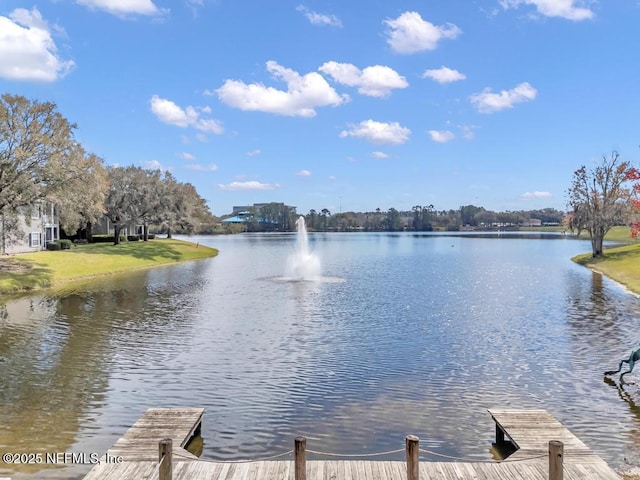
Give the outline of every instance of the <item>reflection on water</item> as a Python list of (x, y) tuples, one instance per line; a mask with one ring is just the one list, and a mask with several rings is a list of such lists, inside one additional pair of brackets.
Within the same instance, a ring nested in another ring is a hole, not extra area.
[[(640, 460), (638, 401), (640, 390), (603, 381), (603, 372), (616, 366), (634, 344), (639, 301), (612, 282), (570, 262), (570, 257), (589, 248), (588, 243), (554, 236), (555, 242), (540, 238), (362, 234), (316, 234), (308, 238), (323, 263), (323, 274), (340, 282), (279, 282), (296, 236), (268, 234), (193, 239), (220, 248), (220, 255), (214, 259), (111, 278), (12, 301), (0, 309), (0, 438), (0, 451), (30, 452), (45, 451), (104, 453), (148, 407), (205, 406), (203, 458), (215, 459), (260, 458), (289, 450), (296, 435), (307, 435), (310, 449), (356, 454), (401, 449), (406, 433), (417, 434), (425, 448), (472, 459), (490, 458), (494, 431), (487, 407), (546, 408), (613, 465)], [(75, 465), (61, 469), (21, 470), (26, 478), (80, 478), (91, 466)], [(0, 475), (16, 473), (0, 464)]]

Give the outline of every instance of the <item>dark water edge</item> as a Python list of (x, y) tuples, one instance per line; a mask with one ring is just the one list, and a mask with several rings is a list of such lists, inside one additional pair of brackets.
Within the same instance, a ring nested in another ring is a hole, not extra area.
[[(270, 234), (192, 239), (221, 249), (215, 259), (94, 281), (50, 294), (28, 296), (8, 303), (0, 314), (0, 423), (0, 450), (23, 451), (101, 452), (109, 448), (149, 406), (205, 406), (203, 458), (217, 460), (261, 458), (289, 450), (296, 435), (307, 435), (309, 448), (347, 454), (364, 454), (401, 448), (407, 433), (419, 435), (423, 448), (470, 459), (490, 459), (494, 430), (487, 407), (546, 408), (614, 467), (639, 461), (640, 387), (606, 379), (603, 374), (629, 353), (638, 337), (638, 299), (607, 279), (569, 261), (570, 257), (589, 249), (588, 242), (564, 238), (487, 238), (465, 235), (310, 234), (311, 246), (322, 260), (323, 276), (342, 280), (334, 282), (278, 282), (296, 237)], [(19, 476), (0, 465), (0, 474), (22, 478), (81, 478), (89, 466), (42, 470)]]

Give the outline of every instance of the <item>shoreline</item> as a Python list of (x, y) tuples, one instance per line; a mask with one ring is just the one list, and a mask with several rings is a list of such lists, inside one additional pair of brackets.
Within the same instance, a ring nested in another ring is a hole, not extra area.
[(591, 256), (591, 253), (586, 253), (574, 256), (571, 260), (577, 264), (588, 268), (594, 272), (604, 276), (617, 283), (627, 291), (637, 297), (640, 297), (640, 244), (633, 244), (614, 247), (606, 249), (601, 257), (595, 258)]
[(627, 293), (636, 297), (636, 298), (640, 298), (640, 293), (633, 290), (627, 285), (618, 280), (612, 276), (594, 267), (587, 265), (582, 265), (589, 269), (593, 272), (605, 277), (611, 281), (615, 283), (623, 290)]
[(218, 253), (218, 249), (179, 239), (154, 239), (147, 242), (128, 242), (118, 245), (96, 243), (84, 245), (74, 245), (71, 250), (51, 251), (42, 251), (13, 255), (0, 258), (0, 301), (12, 297), (89, 280), (185, 262), (215, 257)]

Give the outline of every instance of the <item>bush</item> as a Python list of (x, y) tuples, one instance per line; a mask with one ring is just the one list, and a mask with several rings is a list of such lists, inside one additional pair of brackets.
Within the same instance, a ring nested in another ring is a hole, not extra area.
[(62, 245), (56, 241), (51, 241), (53, 242), (49, 242), (46, 246), (46, 249), (52, 251), (58, 251), (62, 249)]
[(62, 250), (67, 249), (71, 249), (72, 241), (67, 239), (62, 239), (57, 241), (60, 245)]
[(92, 238), (92, 242), (95, 243), (103, 243), (114, 242), (114, 236), (112, 235), (93, 235)]
[[(114, 243), (115, 239), (114, 235), (93, 235), (92, 238), (92, 242), (95, 243)], [(120, 241), (122, 242), (127, 240), (127, 239), (124, 235), (120, 235)]]
[(155, 239), (155, 234), (148, 234), (148, 239), (150, 240)]
[(128, 241), (138, 241), (140, 240), (140, 236), (138, 235), (128, 235), (127, 238)]

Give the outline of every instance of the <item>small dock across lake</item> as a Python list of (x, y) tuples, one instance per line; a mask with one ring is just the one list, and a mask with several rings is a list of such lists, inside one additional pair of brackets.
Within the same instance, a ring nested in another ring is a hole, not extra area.
[[(407, 437), (406, 461), (328, 460), (305, 461), (304, 456), (305, 442), (298, 438), (296, 442), (295, 462), (293, 452), (285, 459), (237, 463), (200, 460), (185, 449), (192, 436), (199, 433), (204, 412), (202, 408), (165, 408), (148, 410), (102, 458), (100, 463), (89, 472), (84, 480), (163, 480), (167, 478), (174, 480), (391, 480), (546, 480), (551, 476), (565, 480), (620, 480), (619, 476), (598, 456), (549, 413), (543, 410), (521, 410), (489, 409), (496, 426), (496, 443), (511, 441), (517, 450), (503, 461), (469, 462), (445, 462), (417, 461), (420, 451), (416, 437)], [(165, 438), (171, 441), (160, 444)]]

